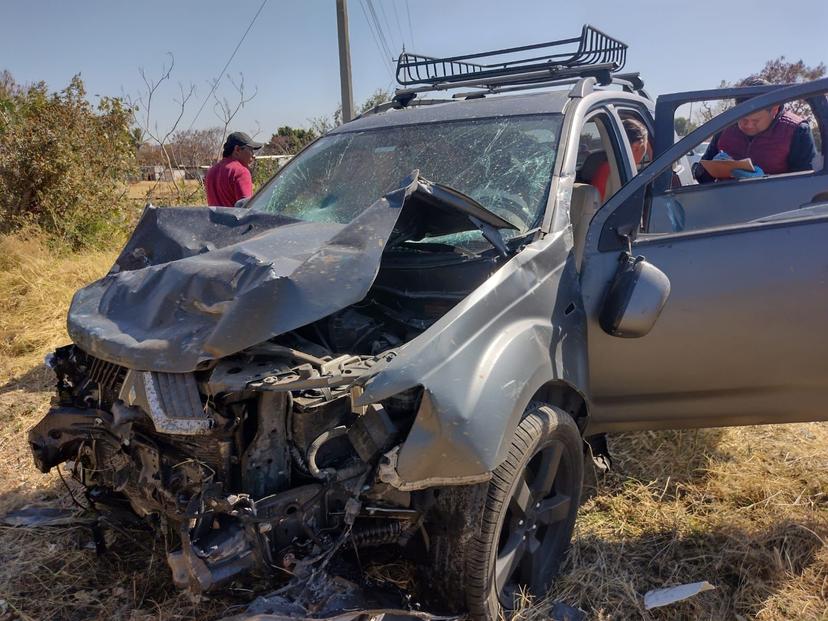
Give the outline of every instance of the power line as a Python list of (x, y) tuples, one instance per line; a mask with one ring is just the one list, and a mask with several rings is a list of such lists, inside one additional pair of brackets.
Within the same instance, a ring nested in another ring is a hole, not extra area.
[[(396, 48), (396, 43), (393, 39), (392, 34), (393, 34), (393, 30), (388, 19), (383, 5), (384, 3), (380, 0), (378, 3), (379, 9), (384, 23), (389, 36), (389, 40), (391, 43), (390, 49)], [(393, 59), (393, 52), (391, 56)]]
[(217, 78), (214, 79), (212, 88), (205, 98), (195, 116), (187, 129), (191, 129), (200, 115), (209, 99), (215, 91), (222, 77), (229, 66), (246, 37), (252, 28), (255, 22), (268, 0), (263, 0), (262, 3), (239, 41), (222, 69), (219, 73)]
[(397, 8), (397, 2), (393, 0), (391, 4), (393, 9), (398, 32), (399, 32), (402, 43), (403, 49), (405, 45), (405, 36), (402, 29)]
[(375, 33), (373, 25), (370, 20), (365, 7), (363, 0), (359, 0), (361, 9), (370, 33), (380, 56), (381, 61), (383, 61), (383, 52), (378, 40), (377, 36)]
[(407, 15), (410, 38), (412, 49), (416, 49), (415, 47), (416, 45), (414, 39), (412, 24), (410, 10), (409, 5), (409, 1), (405, 0), (406, 11)]
[(366, 0), (366, 4), (373, 19), (379, 35), (380, 41), (382, 44), (387, 60), (393, 58), (393, 54), (389, 46), (376, 11), (372, 0)]
[(360, 6), (370, 33), (377, 49), (382, 64), (388, 71), (388, 66), (384, 60), (384, 53), (380, 44), (377, 36), (375, 33), (374, 27), (369, 17), (366, 9), (363, 0), (360, 0)]
[(385, 59), (386, 58), (377, 35), (375, 33), (375, 28), (369, 16), (363, 0), (360, 0), (360, 5), (367, 24), (380, 56), (381, 61), (384, 67), (389, 71), (389, 75), (394, 79), (394, 74), (393, 70)]

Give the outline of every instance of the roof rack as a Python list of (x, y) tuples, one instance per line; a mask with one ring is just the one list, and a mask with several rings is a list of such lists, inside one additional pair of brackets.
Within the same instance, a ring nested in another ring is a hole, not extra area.
[(414, 107), (425, 106), (448, 103), (455, 101), (454, 99), (420, 99), (403, 103), (395, 98), (393, 99), (376, 105), (355, 117), (353, 120), (381, 113), (391, 109), (401, 109), (407, 107)]
[[(462, 91), (451, 94), (453, 99), (468, 99), (481, 98), (491, 94), (500, 94), (516, 92), (531, 89), (558, 86), (564, 86), (571, 85), (580, 89), (586, 88), (586, 81), (593, 76), (582, 77), (560, 78), (547, 81), (541, 81), (529, 84), (500, 86), (491, 86), (482, 90)], [(619, 86), (626, 92), (635, 93), (650, 100), (649, 94), (644, 90), (644, 84), (638, 72), (625, 74), (616, 74), (611, 77), (611, 84)], [(589, 84), (590, 91), (596, 80), (592, 80)], [(413, 100), (409, 105), (417, 103)], [(602, 83), (603, 87), (609, 84)], [(416, 100), (422, 102), (427, 100)]]
[[(398, 58), (396, 78), (399, 84), (405, 88), (397, 91), (398, 95), (408, 96), (420, 92), (461, 87), (481, 87), (488, 88), (521, 85), (578, 77), (595, 76), (601, 84), (611, 82), (610, 73), (618, 71), (625, 65), (627, 45), (589, 25), (584, 25), (579, 37), (544, 43), (444, 58), (437, 58), (404, 52)], [(526, 57), (520, 57), (522, 52), (532, 52)]]

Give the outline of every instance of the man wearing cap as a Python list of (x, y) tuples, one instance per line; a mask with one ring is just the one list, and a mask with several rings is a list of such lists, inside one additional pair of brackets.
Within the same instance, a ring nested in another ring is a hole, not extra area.
[(205, 178), (205, 185), (208, 206), (219, 206), (234, 207), (237, 201), (243, 198), (248, 198), (253, 194), (252, 177), (249, 169), (254, 159), (254, 152), (261, 148), (262, 144), (252, 140), (249, 135), (243, 132), (233, 132), (228, 137), (224, 145), (222, 154), (224, 158), (211, 167)]
[[(746, 116), (714, 137), (701, 160), (751, 158), (755, 168), (754, 172), (738, 170), (732, 171), (735, 178), (757, 177), (812, 169), (812, 161), (816, 154), (812, 131), (807, 121), (785, 110), (783, 105), (775, 105), (769, 108), (757, 111)], [(715, 179), (697, 162), (693, 167), (693, 176), (701, 183), (709, 183)], [(740, 82), (739, 87), (770, 85), (765, 79), (753, 77)], [(737, 105), (751, 97), (736, 98)]]

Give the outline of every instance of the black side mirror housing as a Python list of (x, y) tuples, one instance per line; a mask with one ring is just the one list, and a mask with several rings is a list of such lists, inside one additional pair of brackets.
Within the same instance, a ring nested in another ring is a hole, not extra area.
[(619, 266), (606, 294), (599, 317), (599, 322), (603, 330), (613, 336), (625, 338), (639, 338), (649, 333), (659, 316), (670, 294), (670, 282), (667, 276), (655, 266), (647, 262), (643, 256), (632, 257), (629, 253), (623, 252), (619, 258)]

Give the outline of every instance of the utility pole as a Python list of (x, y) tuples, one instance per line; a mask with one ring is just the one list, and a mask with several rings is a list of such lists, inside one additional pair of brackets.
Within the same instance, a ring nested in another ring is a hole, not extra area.
[(336, 0), (339, 50), (340, 75), (341, 83), (341, 97), (342, 119), (343, 123), (349, 122), (353, 117), (353, 101), (351, 75), (350, 52), (347, 9), (346, 0)]

